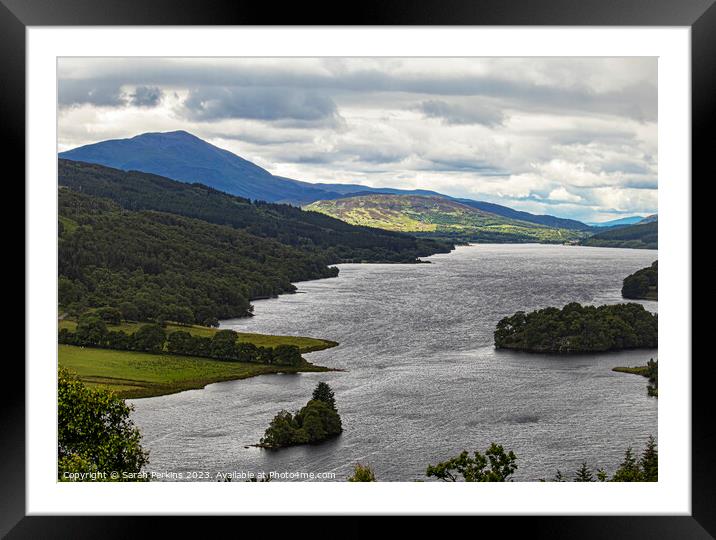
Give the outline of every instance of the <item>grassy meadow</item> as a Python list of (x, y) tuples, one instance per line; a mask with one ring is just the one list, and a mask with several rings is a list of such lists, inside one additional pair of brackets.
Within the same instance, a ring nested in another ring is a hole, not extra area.
[(111, 389), (119, 396), (125, 398), (141, 398), (169, 394), (191, 389), (198, 389), (212, 383), (246, 378), (262, 374), (328, 371), (328, 369), (308, 363), (302, 366), (295, 367), (223, 361), (214, 360), (205, 358), (81, 347), (66, 345), (59, 345), (59, 365), (76, 373), (83, 382), (89, 386), (101, 386)]
[[(122, 398), (141, 398), (175, 393), (185, 390), (202, 388), (210, 383), (246, 378), (267, 373), (290, 373), (324, 371), (329, 369), (308, 363), (296, 367), (215, 360), (207, 358), (117, 350), (82, 347), (60, 344), (59, 349), (59, 365), (75, 372), (84, 383), (90, 386), (101, 386), (111, 389)], [(263, 347), (275, 347), (279, 345), (295, 345), (304, 353), (321, 350), (336, 346), (337, 342), (309, 337), (270, 335), (238, 332), (240, 342), (249, 343)], [(181, 330), (203, 337), (212, 336), (219, 329), (193, 325), (167, 324), (165, 330), (169, 333)], [(107, 325), (110, 330), (132, 334), (145, 323), (123, 322), (118, 325)], [(77, 324), (74, 320), (59, 320), (59, 329), (65, 328), (74, 332)]]

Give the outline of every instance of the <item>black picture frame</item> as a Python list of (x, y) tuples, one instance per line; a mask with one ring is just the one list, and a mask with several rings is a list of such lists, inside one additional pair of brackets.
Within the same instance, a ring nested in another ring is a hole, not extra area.
[[(2, 69), (0, 88), (0, 129), (3, 151), (17, 166), (16, 178), (23, 177), (25, 141), (25, 31), (28, 26), (139, 25), (470, 25), (631, 26), (683, 26), (691, 28), (692, 78), (692, 176), (713, 177), (713, 171), (707, 169), (716, 145), (716, 0), (422, 0), (364, 0), (346, 6), (298, 3), (276, 4), (257, 2), (146, 0), (142, 3), (124, 0), (0, 0), (0, 65)], [(619, 516), (485, 518), (526, 525), (531, 537), (568, 538), (712, 538), (716, 533), (716, 482), (713, 459), (716, 440), (709, 387), (713, 386), (709, 356), (692, 361), (692, 516)], [(10, 538), (84, 538), (133, 536), (140, 528), (143, 533), (167, 535), (186, 532), (186, 518), (156, 521), (162, 518), (110, 517), (25, 517), (25, 384), (6, 384), (2, 394), (0, 445), (2, 456), (0, 463), (0, 533)], [(5, 373), (16, 381), (25, 381), (24, 367), (6, 355)], [(257, 522), (244, 518), (239, 533), (250, 534), (253, 527), (265, 530), (266, 521)]]

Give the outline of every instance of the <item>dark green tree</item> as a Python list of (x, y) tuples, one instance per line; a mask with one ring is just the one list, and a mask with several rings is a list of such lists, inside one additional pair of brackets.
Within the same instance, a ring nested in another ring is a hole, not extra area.
[(118, 325), (121, 323), (122, 315), (121, 311), (119, 309), (112, 307), (102, 307), (95, 310), (94, 314), (97, 316), (107, 324), (112, 325)]
[[(609, 479), (605, 470), (600, 468), (596, 469), (596, 480), (594, 478), (591, 471), (587, 466), (585, 461), (579, 468), (574, 479), (575, 482), (592, 482), (597, 481), (602, 482), (608, 481), (617, 482), (654, 482), (658, 481), (658, 454), (656, 442), (654, 438), (650, 436), (640, 458), (637, 459), (632, 449), (628, 447), (625, 453), (624, 459), (611, 479)], [(561, 482), (567, 481), (558, 469), (557, 473), (552, 481)]]
[(261, 445), (270, 448), (279, 448), (296, 444), (297, 434), (298, 429), (295, 423), (292, 413), (284, 410), (279, 412), (273, 419), (270, 424), (260, 442)]
[(303, 363), (303, 359), (301, 355), (300, 350), (296, 345), (279, 345), (273, 348), (272, 353), (273, 354), (272, 363), (290, 366), (299, 366)]
[(335, 396), (333, 391), (331, 387), (326, 383), (321, 381), (317, 385), (313, 392), (312, 399), (321, 401), (329, 405), (332, 409), (336, 410)]
[(139, 319), (140, 315), (139, 311), (135, 304), (128, 302), (121, 302), (119, 306), (120, 311), (122, 315), (122, 319), (126, 320), (135, 321)]
[(658, 482), (658, 452), (656, 442), (653, 436), (650, 436), (648, 440), (645, 448), (641, 456), (639, 464), (642, 472), (643, 481), (652, 482)]
[(516, 461), (516, 455), (511, 451), (505, 452), (504, 447), (493, 442), (484, 455), (477, 451), (474, 452), (474, 456), (470, 457), (467, 451), (463, 451), (460, 455), (444, 462), (428, 466), (426, 473), (427, 477), (434, 477), (444, 481), (457, 482), (461, 476), (465, 482), (507, 482), (517, 468)]
[(583, 462), (579, 469), (577, 471), (575, 478), (575, 482), (593, 482), (594, 480), (593, 475), (591, 471), (587, 466), (586, 462)]
[(623, 461), (613, 476), (612, 481), (619, 482), (635, 482), (642, 481), (642, 476), (637, 459), (636, 458), (631, 447), (629, 447), (625, 452), (625, 456)]
[(148, 454), (141, 446), (141, 435), (130, 418), (132, 408), (109, 391), (102, 389), (91, 389), (87, 387), (68, 371), (60, 367), (58, 371), (58, 479), (65, 480), (65, 472), (107, 473), (117, 472), (121, 476), (115, 480), (123, 480), (121, 473), (139, 473), (148, 460)]
[(169, 334), (167, 342), (167, 351), (173, 354), (188, 355), (197, 355), (196, 343), (195, 339), (189, 332), (183, 331), (176, 331)]
[(236, 346), (238, 335), (235, 331), (226, 329), (217, 332), (212, 336), (210, 351), (211, 357), (219, 359), (235, 359), (237, 355)]
[(76, 330), (76, 336), (77, 344), (84, 345), (104, 346), (108, 334), (108, 330), (105, 322), (95, 315), (84, 315), (79, 321)]
[(163, 351), (166, 338), (166, 333), (158, 324), (147, 324), (142, 326), (132, 335), (133, 341), (133, 347), (135, 350), (149, 352), (158, 353)]

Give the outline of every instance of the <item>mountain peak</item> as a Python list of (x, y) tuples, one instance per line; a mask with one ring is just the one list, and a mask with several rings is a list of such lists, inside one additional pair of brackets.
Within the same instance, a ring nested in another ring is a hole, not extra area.
[(139, 134), (128, 140), (135, 140), (149, 137), (182, 140), (180, 139), (198, 141), (207, 144), (208, 143), (195, 135), (183, 130), (174, 130), (176, 131), (158, 132), (150, 132)]

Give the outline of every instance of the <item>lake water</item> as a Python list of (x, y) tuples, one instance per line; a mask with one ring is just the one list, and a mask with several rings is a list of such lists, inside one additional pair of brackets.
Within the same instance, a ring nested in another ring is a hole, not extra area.
[[(452, 457), (464, 449), (484, 451), (494, 440), (519, 456), (515, 480), (530, 481), (552, 477), (558, 468), (571, 473), (583, 461), (612, 473), (629, 445), (640, 451), (649, 434), (657, 435), (657, 399), (647, 397), (645, 377), (611, 372), (613, 366), (642, 365), (657, 354), (655, 349), (577, 356), (536, 355), (493, 349), (493, 331), (500, 318), (514, 313), (573, 302), (600, 304), (621, 302), (621, 279), (657, 259), (657, 251), (541, 245), (471, 245), (428, 258), (431, 264), (405, 265), (343, 264), (337, 278), (297, 283), (299, 293), (255, 302), (255, 317), (221, 322), (223, 327), (244, 331), (322, 337), (340, 342), (339, 347), (305, 355), (312, 363), (347, 370), (340, 372), (261, 376), (244, 380), (219, 383), (173, 395), (135, 400), (133, 417), (150, 452), (149, 471), (191, 471), (224, 472), (336, 473), (335, 480), (345, 480), (356, 463), (369, 464), (382, 481), (424, 480), (426, 466)], [(257, 442), (273, 417), (280, 409), (296, 410), (305, 404), (318, 381), (326, 381), (333, 387), (345, 430), (341, 437), (322, 444), (269, 451), (246, 446)], [(656, 302), (644, 302), (647, 308), (656, 312)]]

